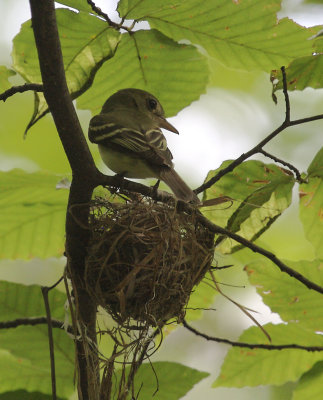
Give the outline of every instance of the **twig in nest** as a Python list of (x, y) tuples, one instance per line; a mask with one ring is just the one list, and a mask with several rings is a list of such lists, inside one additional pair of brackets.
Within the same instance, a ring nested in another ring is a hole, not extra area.
[(216, 280), (212, 271), (210, 271), (210, 274), (212, 278), (212, 280), (218, 292), (232, 303), (235, 305), (246, 315), (258, 326), (270, 342), (271, 342), (271, 338), (270, 336), (258, 321), (253, 317), (249, 311), (256, 312), (253, 310), (249, 309), (246, 307), (238, 303), (222, 292)]

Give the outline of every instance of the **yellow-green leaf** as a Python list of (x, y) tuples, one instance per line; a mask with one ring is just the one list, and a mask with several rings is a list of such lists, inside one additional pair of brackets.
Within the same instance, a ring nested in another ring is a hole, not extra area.
[[(220, 374), (213, 386), (239, 387), (265, 385), (281, 385), (290, 381), (296, 381), (305, 372), (318, 361), (322, 360), (323, 356), (322, 352), (310, 352), (296, 349), (274, 350), (252, 349), (234, 347), (230, 349), (222, 366)], [(323, 340), (322, 336), (303, 328), (296, 323), (287, 325), (281, 324), (277, 325), (267, 324), (264, 327), (271, 337), (273, 345), (284, 344), (297, 344), (305, 346), (323, 346)], [(242, 342), (252, 343), (265, 343), (264, 334), (256, 327), (251, 327), (244, 332), (238, 340)]]
[[(310, 290), (301, 283), (288, 275), (283, 273), (270, 261), (262, 258), (261, 261), (252, 262), (247, 264), (245, 268), (248, 274), (250, 282), (257, 288), (257, 292), (261, 295), (265, 304), (269, 306), (272, 311), (278, 313), (285, 322), (292, 322), (297, 321), (302, 325), (315, 331), (323, 331), (323, 320), (322, 295), (313, 290)], [(323, 286), (323, 261), (319, 260), (309, 261), (304, 260), (299, 262), (286, 261), (286, 264), (294, 270), (300, 273), (311, 281), (319, 285)]]
[[(56, 12), (58, 27), (62, 49), (64, 65), (68, 87), (73, 98), (77, 97), (87, 89), (92, 83), (95, 74), (105, 60), (113, 56), (115, 50), (120, 38), (120, 33), (111, 27), (101, 19), (84, 12), (77, 13), (67, 9), (58, 9)], [(41, 83), (41, 78), (31, 21), (29, 20), (23, 24), (19, 33), (13, 40), (13, 68), (28, 82)], [(35, 93), (35, 107), (34, 114), (28, 128), (49, 111), (46, 102), (42, 93)]]
[(12, 86), (10, 82), (9, 83), (8, 78), (16, 74), (15, 73), (13, 70), (11, 70), (4, 66), (0, 66), (0, 90), (1, 92), (6, 90), (10, 88)]
[[(262, 234), (281, 214), (290, 204), (292, 189), (295, 181), (293, 175), (287, 170), (272, 164), (265, 164), (259, 161), (250, 160), (243, 163), (234, 169), (234, 171), (224, 176), (204, 193), (204, 201), (222, 196), (228, 196), (232, 199), (232, 203), (223, 203), (216, 207), (212, 205), (209, 209), (205, 208), (203, 212), (205, 216), (215, 223), (224, 227), (233, 232), (235, 232), (249, 240), (254, 240)], [(237, 243), (230, 239), (224, 239), (220, 237), (217, 242), (223, 242), (217, 247), (217, 251), (224, 253), (229, 253), (238, 249)], [(230, 161), (225, 161), (217, 170), (209, 172), (206, 181), (216, 175), (218, 171), (230, 164)]]
[(165, 110), (166, 114), (170, 116), (175, 114), (193, 101), (198, 99), (201, 93), (205, 91), (208, 80), (208, 69), (205, 57), (200, 54), (195, 47), (177, 43), (155, 30), (136, 32), (132, 35), (124, 34), (114, 57), (104, 64), (97, 73), (92, 88), (79, 98), (77, 102), (78, 107), (90, 109), (94, 114), (99, 112), (107, 98), (118, 90), (131, 87), (143, 89), (152, 93), (159, 99)]
[(65, 220), (68, 192), (67, 190), (57, 190), (56, 185), (61, 177), (44, 173), (35, 173), (31, 174), (18, 170), (0, 173), (0, 185), (2, 194), (0, 200), (0, 258), (21, 258), (26, 259), (36, 257), (41, 257), (43, 258), (62, 255), (64, 251), (64, 244)]
[(148, 21), (151, 27), (157, 29), (167, 36), (177, 41), (185, 40), (195, 45), (200, 46), (211, 56), (228, 67), (249, 70), (263, 70), (268, 72), (273, 69), (279, 68), (283, 65), (288, 65), (293, 59), (312, 54), (312, 43), (309, 39), (315, 31), (303, 27), (286, 18), (278, 20), (277, 13), (280, 9), (281, 1), (253, 0), (236, 1), (220, 0), (210, 0), (202, 2), (198, 0), (166, 0), (162, 2), (155, 0), (120, 0), (118, 10), (121, 16), (129, 19), (142, 20)]

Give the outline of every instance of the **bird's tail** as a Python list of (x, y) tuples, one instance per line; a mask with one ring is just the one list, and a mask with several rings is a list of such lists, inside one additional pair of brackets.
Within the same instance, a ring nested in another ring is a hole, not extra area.
[(176, 172), (173, 168), (163, 168), (160, 174), (160, 179), (166, 183), (170, 188), (178, 199), (187, 202), (192, 202), (197, 204), (201, 202), (200, 201), (197, 196)]

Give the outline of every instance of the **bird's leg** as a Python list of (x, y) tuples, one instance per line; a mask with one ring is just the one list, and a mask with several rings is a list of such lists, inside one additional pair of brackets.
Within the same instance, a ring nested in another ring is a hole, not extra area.
[(158, 179), (155, 184), (152, 188), (153, 190), (153, 194), (152, 192), (153, 197), (157, 197), (157, 192), (159, 187), (160, 181), (160, 179)]
[(115, 184), (116, 192), (118, 188), (121, 192), (123, 189), (124, 183), (125, 173), (116, 173), (114, 176), (115, 182), (116, 180)]

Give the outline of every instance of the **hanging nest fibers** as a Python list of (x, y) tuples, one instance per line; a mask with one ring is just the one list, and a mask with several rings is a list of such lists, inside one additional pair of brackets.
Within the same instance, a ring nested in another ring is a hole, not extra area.
[(197, 221), (195, 213), (176, 212), (173, 205), (154, 202), (148, 198), (124, 203), (112, 203), (103, 199), (97, 199), (92, 203), (90, 224), (91, 238), (86, 266), (86, 277), (87, 289), (98, 305), (106, 309), (117, 322), (122, 323), (130, 318), (157, 327), (174, 317), (180, 320), (184, 315), (184, 310), (194, 286), (200, 282), (211, 265), (214, 249), (214, 235)]

